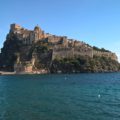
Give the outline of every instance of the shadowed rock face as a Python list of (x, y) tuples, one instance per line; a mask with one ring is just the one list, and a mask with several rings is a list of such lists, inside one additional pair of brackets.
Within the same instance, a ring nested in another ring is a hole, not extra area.
[[(7, 36), (2, 49), (1, 48), (0, 61), (0, 70), (11, 71), (16, 71), (17, 73), (21, 72), (30, 73), (41, 73), (41, 71), (46, 72), (56, 72), (60, 71), (65, 72), (91, 72), (112, 71), (118, 71), (119, 69), (119, 63), (117, 62), (117, 58), (116, 54), (111, 52), (104, 49), (100, 49), (91, 46), (81, 41), (77, 41), (72, 39), (67, 39), (67, 37), (65, 36), (60, 36), (52, 35), (41, 30), (42, 29), (38, 26), (35, 27), (34, 30), (28, 30), (18, 25), (14, 24), (12, 24), (10, 30), (10, 31)], [(107, 64), (108, 61), (111, 64)], [(80, 62), (82, 61), (83, 63)]]

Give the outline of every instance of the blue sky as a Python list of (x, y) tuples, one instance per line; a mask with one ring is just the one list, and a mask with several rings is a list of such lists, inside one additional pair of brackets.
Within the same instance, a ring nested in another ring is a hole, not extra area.
[(45, 32), (47, 32), (58, 35), (65, 35), (71, 38), (84, 41), (89, 44), (93, 46), (94, 45), (98, 47), (103, 47), (110, 50), (114, 52), (119, 56), (119, 61), (120, 59), (120, 0), (0, 0), (0, 48), (2, 47), (7, 33), (9, 32), (9, 26), (11, 23), (15, 23), (19, 24), (24, 27), (32, 30), (37, 23)]

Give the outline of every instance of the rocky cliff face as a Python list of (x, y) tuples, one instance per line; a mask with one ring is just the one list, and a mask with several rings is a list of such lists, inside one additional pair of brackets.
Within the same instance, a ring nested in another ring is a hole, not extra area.
[[(35, 30), (28, 30), (18, 25), (14, 24), (12, 24), (9, 32), (4, 43), (4, 45), (2, 49), (1, 48), (0, 61), (0, 70), (9, 71), (16, 71), (16, 73), (37, 73), (60, 72), (58, 71), (65, 72), (90, 72), (97, 71), (95, 72), (106, 71), (118, 71), (119, 69), (119, 64), (117, 61), (117, 57), (113, 52), (97, 49), (83, 42), (70, 39), (69, 38), (68, 40), (66, 36), (57, 36), (49, 34), (44, 33), (37, 25), (34, 29)], [(111, 64), (107, 64), (108, 61)]]

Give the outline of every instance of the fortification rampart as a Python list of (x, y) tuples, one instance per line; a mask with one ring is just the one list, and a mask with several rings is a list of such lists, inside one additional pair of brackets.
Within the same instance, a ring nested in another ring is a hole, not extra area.
[(10, 34), (9, 32), (8, 36), (10, 37), (11, 33), (14, 33), (18, 39), (22, 41), (23, 45), (27, 45), (28, 46), (32, 45), (32, 44), (42, 40), (47, 40), (45, 41), (53, 45), (53, 58), (52, 56), (53, 60), (55, 58), (75, 57), (84, 56), (88, 56), (92, 58), (94, 57), (92, 56), (101, 56), (108, 57), (114, 60), (117, 60), (117, 55), (116, 57), (115, 53), (100, 51), (93, 50), (93, 48), (89, 46), (85, 43), (81, 41), (78, 41), (73, 39), (69, 39), (65, 36), (60, 36), (52, 35), (48, 33), (44, 33), (44, 32), (39, 26), (35, 26), (34, 30), (29, 30), (25, 29), (22, 27), (16, 24), (11, 24)]
[(93, 55), (96, 56), (101, 56), (111, 58), (113, 60), (117, 61), (118, 59), (115, 53), (109, 52), (104, 52), (93, 50)]
[(53, 50), (52, 59), (57, 59), (66, 58), (70, 58), (74, 57), (74, 48), (54, 48)]
[(88, 48), (84, 49), (82, 48), (68, 47), (67, 48), (63, 47), (59, 48), (61, 47), (57, 48), (54, 48), (53, 51), (53, 55), (52, 59), (59, 58), (59, 59), (64, 58), (69, 58), (83, 56), (88, 56), (92, 58), (93, 56), (93, 49), (92, 48)]

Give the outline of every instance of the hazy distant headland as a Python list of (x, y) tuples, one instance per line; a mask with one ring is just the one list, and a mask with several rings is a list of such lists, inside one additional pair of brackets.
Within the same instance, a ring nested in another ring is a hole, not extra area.
[(72, 39), (68, 39), (67, 36), (58, 36), (47, 33), (44, 32), (39, 26), (35, 26), (34, 30), (28, 30), (16, 24), (11, 24), (9, 33), (7, 34), (5, 42), (0, 54), (0, 70), (2, 71), (13, 72), (17, 74), (34, 74), (55, 73), (68, 73), (99, 72), (116, 72), (120, 70), (120, 65), (117, 58), (116, 54), (110, 51), (103, 48), (101, 49), (97, 47), (93, 46), (93, 47), (88, 44), (85, 43), (85, 42)]

